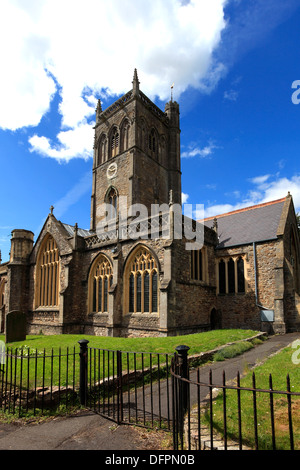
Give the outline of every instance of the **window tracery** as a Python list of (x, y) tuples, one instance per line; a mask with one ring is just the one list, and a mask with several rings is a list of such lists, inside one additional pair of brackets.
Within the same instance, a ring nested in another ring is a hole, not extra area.
[(115, 157), (119, 152), (119, 132), (117, 128), (114, 128), (112, 133), (111, 140), (111, 157)]
[(219, 260), (217, 264), (218, 288), (218, 294), (229, 294), (244, 293), (246, 292), (245, 269), (245, 262), (243, 256), (234, 256)]
[(129, 267), (127, 284), (129, 297), (128, 298), (128, 309), (130, 313), (158, 313), (158, 270), (156, 262), (151, 252), (144, 248), (141, 248), (134, 254), (132, 259), (129, 263)]
[(100, 138), (98, 146), (98, 160), (97, 162), (98, 166), (107, 161), (107, 137), (104, 135)]
[(60, 266), (59, 257), (59, 251), (56, 242), (52, 236), (48, 235), (41, 247), (37, 264), (37, 274), (36, 283), (37, 287), (36, 292), (36, 307), (53, 307), (59, 305), (59, 264)]
[(113, 273), (112, 267), (110, 262), (105, 256), (101, 254), (97, 259), (92, 269), (89, 280), (90, 286), (89, 293), (90, 291), (90, 312), (97, 313), (102, 313), (108, 311), (108, 293), (109, 289), (112, 285)]
[(108, 220), (110, 220), (116, 218), (118, 206), (118, 195), (116, 189), (113, 187), (111, 187), (106, 197), (106, 203), (109, 205), (108, 210), (109, 210), (108, 215)]

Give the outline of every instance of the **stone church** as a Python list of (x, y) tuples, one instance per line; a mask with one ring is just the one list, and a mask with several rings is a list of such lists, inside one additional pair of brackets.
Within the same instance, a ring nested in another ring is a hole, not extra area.
[[(91, 222), (88, 230), (66, 224), (56, 219), (55, 208), (51, 207), (42, 229), (34, 242), (34, 233), (24, 229), (12, 230), (10, 260), (0, 264), (0, 332), (4, 332), (6, 313), (17, 310), (27, 315), (27, 334), (47, 334), (74, 333), (114, 336), (162, 336), (186, 334), (218, 328), (248, 328), (275, 333), (300, 330), (300, 248), (298, 227), (291, 194), (278, 200), (198, 221), (182, 216), (181, 205), (180, 123), (179, 104), (171, 99), (162, 111), (141, 91), (137, 73), (135, 69), (131, 90), (103, 111), (99, 100), (96, 112), (91, 203)], [(184, 227), (189, 223), (193, 233), (201, 233), (201, 242), (192, 247)], [(146, 210), (141, 216), (141, 207)]]

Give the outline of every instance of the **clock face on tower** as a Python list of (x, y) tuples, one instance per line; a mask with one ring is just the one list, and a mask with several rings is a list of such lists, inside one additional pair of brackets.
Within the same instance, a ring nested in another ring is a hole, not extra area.
[(107, 178), (110, 179), (111, 179), (116, 176), (117, 172), (117, 162), (116, 164), (115, 162), (111, 164), (107, 169)]

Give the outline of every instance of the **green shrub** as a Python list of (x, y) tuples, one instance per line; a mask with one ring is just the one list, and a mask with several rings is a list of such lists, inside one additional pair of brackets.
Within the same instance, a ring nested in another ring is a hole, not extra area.
[(254, 347), (252, 343), (248, 342), (244, 341), (246, 342), (242, 342), (231, 345), (228, 346), (223, 348), (216, 353), (214, 354), (213, 359), (215, 361), (222, 361), (226, 359), (232, 358), (245, 352)]

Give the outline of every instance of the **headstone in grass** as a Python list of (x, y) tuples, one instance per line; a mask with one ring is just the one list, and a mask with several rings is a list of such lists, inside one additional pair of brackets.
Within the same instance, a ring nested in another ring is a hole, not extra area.
[(8, 343), (25, 340), (26, 338), (26, 316), (23, 312), (17, 311), (11, 311), (6, 315), (5, 338), (5, 342)]

